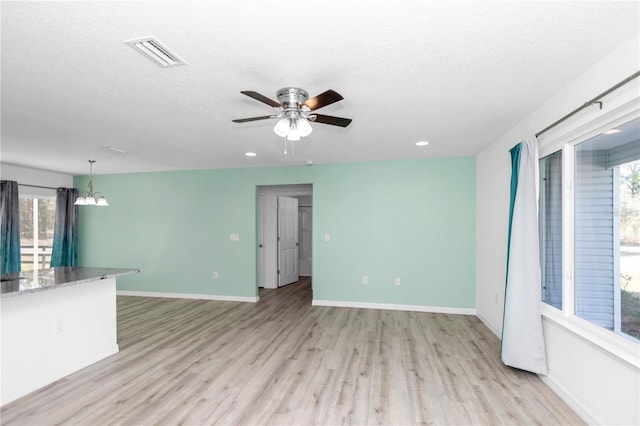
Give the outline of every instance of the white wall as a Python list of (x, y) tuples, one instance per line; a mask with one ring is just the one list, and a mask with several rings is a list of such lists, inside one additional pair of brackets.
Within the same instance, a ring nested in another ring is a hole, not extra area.
[[(64, 187), (73, 188), (73, 176), (65, 174), (41, 170), (8, 164), (1, 163), (0, 166), (0, 176), (2, 180), (12, 180), (24, 185), (30, 185), (43, 186), (53, 188)], [(21, 194), (26, 194), (34, 196), (48, 196), (55, 195), (55, 191), (46, 189), (23, 186), (18, 189)]]
[[(528, 136), (534, 134), (640, 69), (640, 34), (636, 34), (586, 71), (552, 98), (526, 117), (498, 140), (477, 155), (477, 173), (476, 271), (477, 283), (476, 305), (478, 317), (499, 336), (502, 324), (505, 276), (506, 242), (508, 225), (510, 162), (509, 149)], [(640, 424), (640, 414), (638, 408), (640, 377), (639, 367), (590, 343), (562, 326), (545, 319), (544, 325), (549, 374), (544, 380), (588, 422), (604, 424)], [(611, 112), (617, 103), (608, 102), (601, 112), (596, 106), (586, 109), (544, 136), (546, 143), (559, 139), (571, 128), (575, 131), (586, 123), (598, 120), (600, 116)], [(541, 136), (541, 152), (545, 146)], [(568, 369), (568, 365), (584, 367)], [(605, 380), (608, 371), (613, 372)]]

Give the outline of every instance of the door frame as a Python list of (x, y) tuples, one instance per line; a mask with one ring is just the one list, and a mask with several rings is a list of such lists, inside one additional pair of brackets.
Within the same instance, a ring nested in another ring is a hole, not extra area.
[[(256, 255), (256, 290), (260, 286), (270, 289), (276, 289), (278, 284), (277, 273), (278, 262), (277, 251), (277, 196), (295, 197), (300, 196), (309, 196), (313, 199), (313, 184), (309, 183), (305, 184), (269, 185), (256, 185), (256, 241), (255, 245)], [(263, 265), (258, 264), (258, 259), (263, 258)], [(264, 211), (258, 211), (262, 205)], [(264, 250), (261, 255), (257, 250)], [(260, 196), (264, 198), (260, 202)], [(313, 250), (312, 252), (312, 263), (313, 261)], [(260, 243), (264, 247), (259, 247)], [(313, 201), (312, 202), (312, 212), (313, 210)], [(262, 242), (258, 241), (262, 238)]]

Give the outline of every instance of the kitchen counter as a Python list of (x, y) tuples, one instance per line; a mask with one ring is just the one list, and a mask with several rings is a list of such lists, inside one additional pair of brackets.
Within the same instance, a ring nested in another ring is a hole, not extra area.
[(79, 268), (61, 267), (1, 276), (0, 289), (1, 341), (0, 404), (4, 405), (12, 401), (118, 352), (117, 331), (116, 277), (138, 273), (139, 269), (99, 268)]
[(20, 273), (8, 274), (3, 274), (0, 278), (0, 298), (11, 297), (37, 292), (52, 290), (63, 287), (81, 284), (126, 275), (135, 274), (141, 272), (137, 269), (104, 268), (66, 267), (58, 267), (32, 271), (24, 271)]

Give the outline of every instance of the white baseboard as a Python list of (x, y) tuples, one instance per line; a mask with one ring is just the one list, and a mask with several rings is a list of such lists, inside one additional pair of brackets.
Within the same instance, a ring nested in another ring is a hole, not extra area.
[(580, 403), (563, 387), (559, 384), (550, 376), (538, 375), (542, 382), (544, 383), (570, 407), (580, 417), (588, 424), (591, 425), (604, 424), (595, 419), (592, 414), (584, 405)]
[(360, 302), (337, 301), (327, 300), (318, 300), (314, 299), (311, 306), (341, 307), (386, 310), (410, 311), (436, 313), (471, 315), (476, 315), (476, 308), (471, 308), (438, 307), (432, 306), (415, 305), (393, 304), (387, 304)]
[(253, 297), (232, 296), (222, 295), (201, 294), (179, 293), (155, 292), (131, 291), (117, 290), (116, 295), (127, 296), (149, 297), (168, 298), (191, 299), (206, 300), (223, 301), (246, 302), (255, 303), (259, 301), (259, 296)]
[(476, 314), (476, 315), (485, 326), (491, 331), (500, 339), (502, 334), (501, 331), (488, 321), (482, 315)]

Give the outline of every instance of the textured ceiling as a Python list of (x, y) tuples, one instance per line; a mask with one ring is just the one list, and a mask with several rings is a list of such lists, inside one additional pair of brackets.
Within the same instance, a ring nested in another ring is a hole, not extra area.
[[(201, 2), (6, 2), (1, 3), (2, 162), (74, 174), (87, 174), (87, 159), (96, 159), (95, 174), (105, 173), (300, 164), (310, 160), (319, 163), (474, 155), (611, 50), (640, 30), (639, 2), (576, 2), (386, 1), (348, 2), (341, 0), (314, 2), (238, 0)], [(274, 110), (239, 93), (243, 90), (255, 90), (275, 100), (276, 89), (289, 86), (303, 87), (312, 96), (331, 88), (346, 98), (317, 112), (354, 119), (348, 128), (313, 123), (314, 133), (296, 144), (294, 157), (282, 153), (283, 140), (272, 131), (275, 120), (235, 124), (231, 119), (270, 114)], [(153, 35), (189, 63), (185, 66), (163, 69), (149, 61), (123, 41)], [(417, 140), (430, 140), (429, 147), (415, 147)], [(115, 147), (126, 154), (104, 151), (101, 147)], [(254, 158), (244, 157), (246, 150), (258, 153)]]

